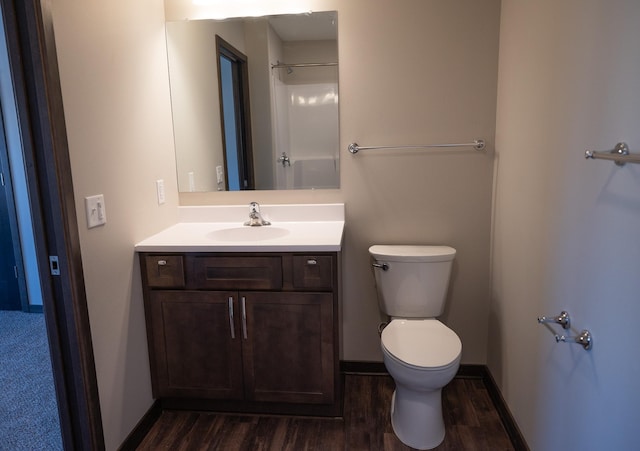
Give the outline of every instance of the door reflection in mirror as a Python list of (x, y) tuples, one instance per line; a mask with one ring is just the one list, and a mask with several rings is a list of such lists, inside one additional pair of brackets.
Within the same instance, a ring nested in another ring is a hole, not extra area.
[[(247, 69), (248, 61), (244, 55), (218, 36), (216, 36), (218, 60), (220, 98), (225, 170), (225, 190), (245, 190), (254, 188), (251, 152), (251, 148), (249, 112)], [(219, 186), (222, 181), (218, 180)]]

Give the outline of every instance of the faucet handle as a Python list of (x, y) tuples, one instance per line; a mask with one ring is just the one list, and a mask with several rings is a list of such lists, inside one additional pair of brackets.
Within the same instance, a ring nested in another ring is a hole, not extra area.
[(251, 202), (249, 205), (249, 220), (243, 224), (246, 226), (267, 226), (271, 224), (271, 223), (263, 218), (260, 212), (260, 205), (256, 202)]

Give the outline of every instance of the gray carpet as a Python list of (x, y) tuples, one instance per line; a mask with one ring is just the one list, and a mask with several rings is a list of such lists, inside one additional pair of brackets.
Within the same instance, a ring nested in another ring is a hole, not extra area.
[(10, 451), (63, 450), (47, 339), (43, 314), (11, 311), (0, 311), (0, 450)]

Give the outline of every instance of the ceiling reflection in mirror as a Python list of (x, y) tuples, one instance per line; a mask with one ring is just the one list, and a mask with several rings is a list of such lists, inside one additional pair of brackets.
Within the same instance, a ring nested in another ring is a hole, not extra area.
[(316, 12), (302, 15), (284, 15), (221, 20), (200, 20), (167, 22), (167, 43), (179, 192), (197, 192), (251, 189), (308, 189), (339, 188), (339, 150), (337, 12)]

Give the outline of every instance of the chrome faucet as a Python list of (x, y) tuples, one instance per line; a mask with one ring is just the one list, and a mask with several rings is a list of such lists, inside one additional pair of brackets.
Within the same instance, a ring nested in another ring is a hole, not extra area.
[(245, 222), (244, 225), (253, 227), (258, 226), (267, 226), (271, 224), (271, 223), (263, 218), (260, 212), (260, 205), (256, 202), (251, 202), (249, 205), (249, 221)]

